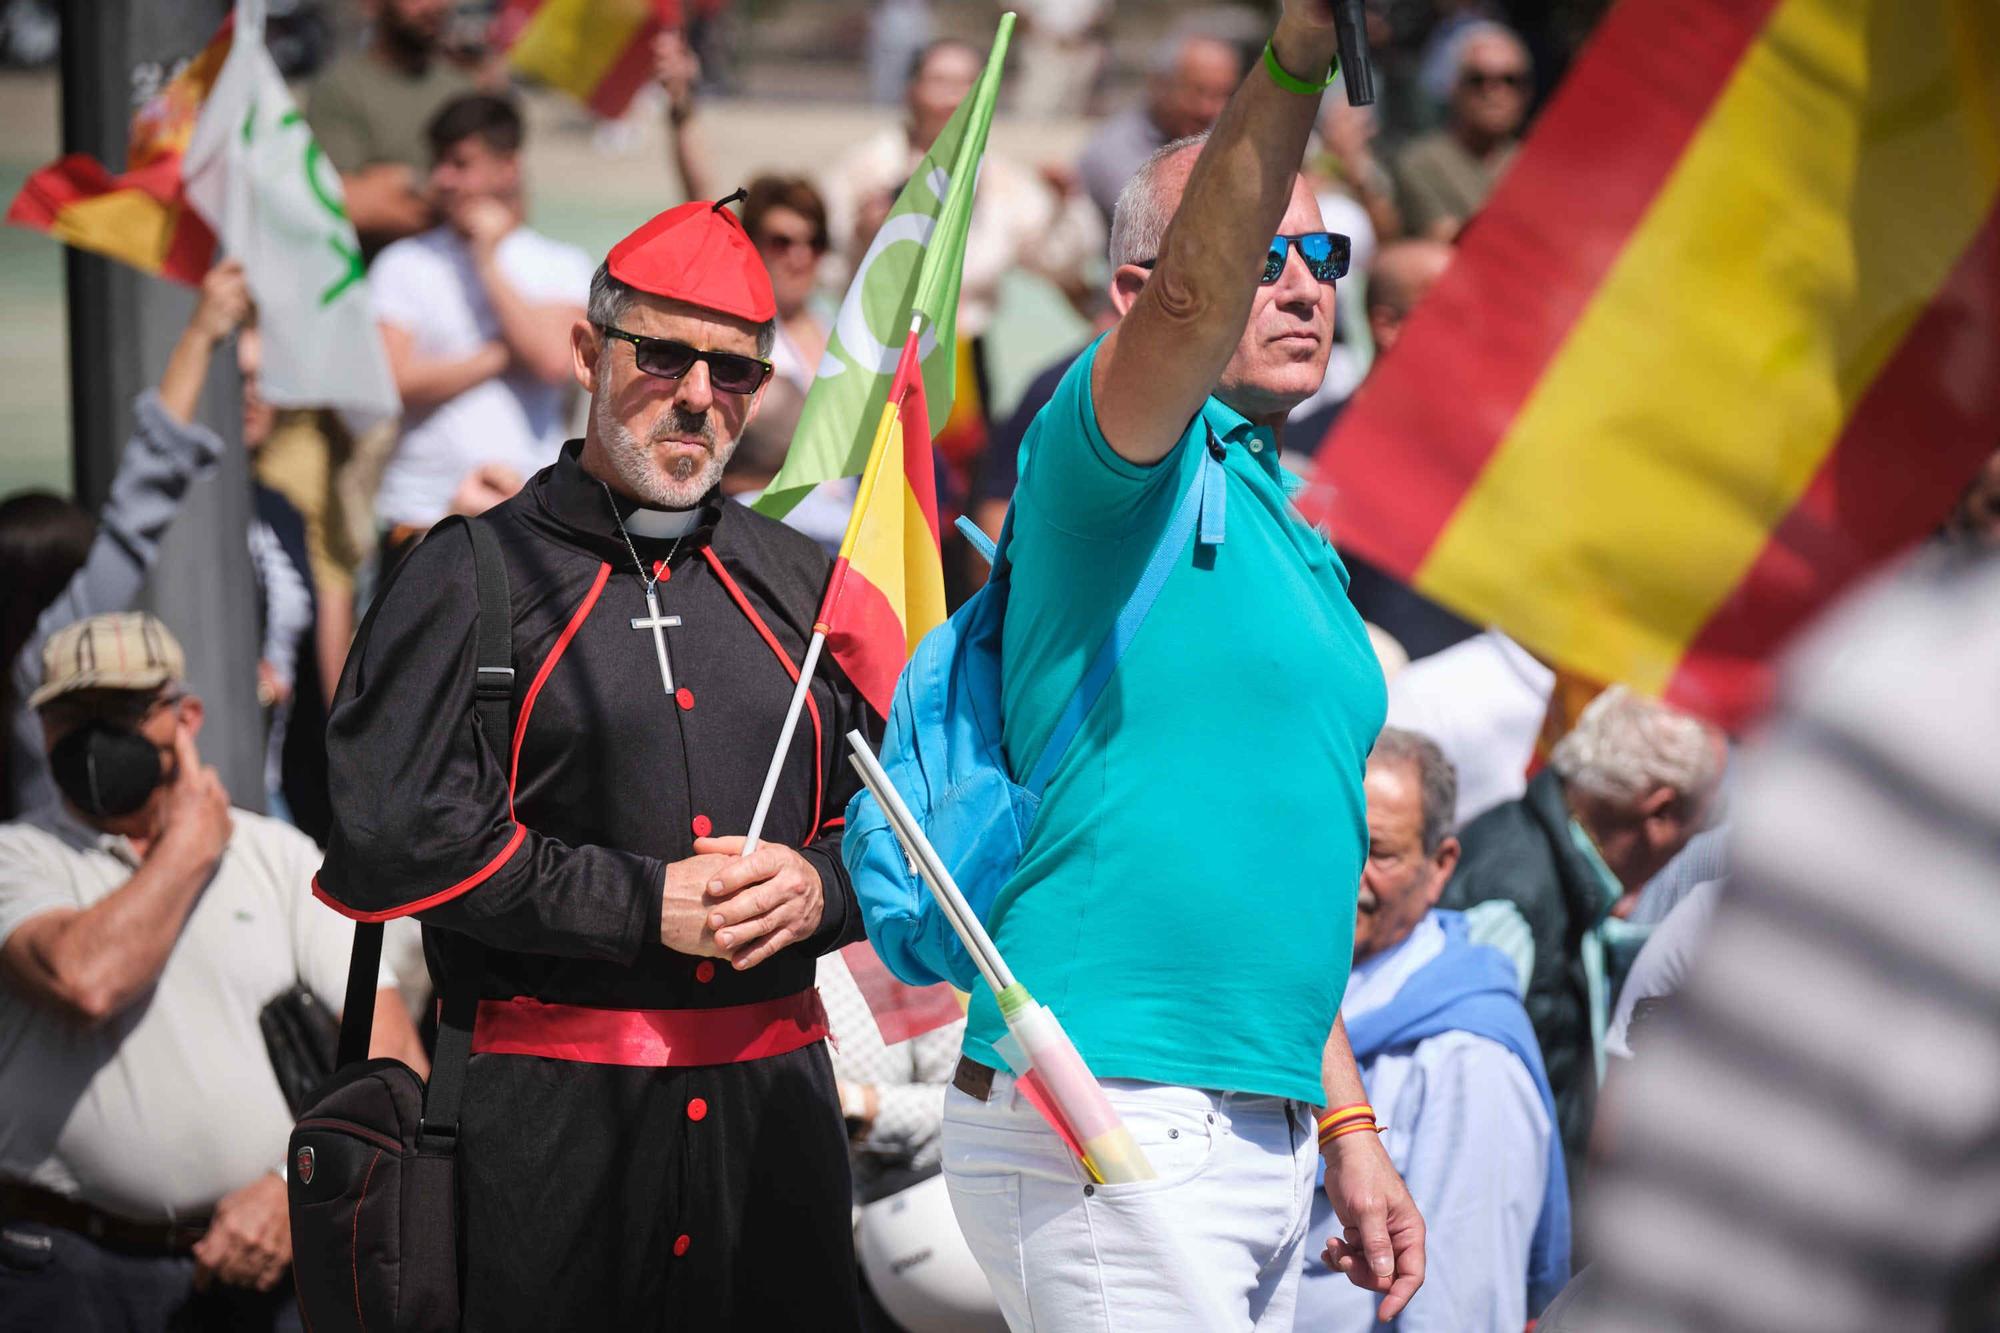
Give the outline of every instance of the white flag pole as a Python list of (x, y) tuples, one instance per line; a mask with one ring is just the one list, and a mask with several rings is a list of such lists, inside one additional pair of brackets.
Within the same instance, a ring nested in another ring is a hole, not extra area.
[[(747, 857), (761, 845), (761, 836), (785, 757), (788, 753), (828, 630), (824, 618), (832, 609), (829, 595), (803, 661), (777, 745), (769, 765), (741, 854)], [(842, 561), (849, 556), (877, 483), (884, 454), (883, 444), (891, 423), (901, 404), (885, 402), (883, 415), (878, 422), (876, 439), (865, 466), (840, 550)], [(912, 313), (909, 336), (913, 339), (920, 333), (924, 316), (919, 310)], [(837, 568), (833, 578), (845, 577)]]
[(846, 733), (852, 765), (881, 808), (910, 861), (930, 889), (994, 995), (998, 996), (1014, 986), (1015, 980), (988, 933), (889, 778), (858, 729)]
[(773, 756), (769, 764), (742, 852), (746, 857), (757, 849), (785, 757), (788, 753), (802, 711), (806, 701), (826, 636), (825, 630), (816, 627), (807, 650)]

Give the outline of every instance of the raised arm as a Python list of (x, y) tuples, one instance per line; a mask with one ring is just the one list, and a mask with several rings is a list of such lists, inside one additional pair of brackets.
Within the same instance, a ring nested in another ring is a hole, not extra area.
[[(1150, 276), (1119, 328), (1106, 339), (1094, 362), (1092, 388), (1099, 427), (1111, 448), (1130, 463), (1156, 463), (1170, 451), (1210, 393), (1242, 336), (1256, 290), (1259, 263), (1284, 217), (1320, 99), (1281, 88), (1260, 60), (1234, 94), (1197, 160)], [(1335, 32), (1325, 0), (1288, 0), (1271, 43), (1280, 66), (1298, 80), (1318, 83), (1337, 54)]]
[(455, 219), (467, 237), (477, 278), (500, 327), (501, 339), (511, 365), (518, 366), (545, 384), (564, 386), (572, 382), (570, 333), (574, 324), (585, 317), (581, 286), (574, 299), (564, 302), (536, 302), (506, 275), (499, 257), (502, 244), (515, 225), (512, 210), (495, 199), (468, 200)]

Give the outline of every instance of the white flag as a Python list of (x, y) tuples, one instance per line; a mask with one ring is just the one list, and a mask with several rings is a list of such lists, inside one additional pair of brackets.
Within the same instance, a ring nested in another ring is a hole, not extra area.
[(186, 198), (217, 235), (225, 253), (243, 263), (262, 333), (261, 392), (274, 405), (341, 408), (357, 425), (396, 416), (401, 407), (368, 299), (360, 245), (345, 211), (340, 181), (296, 107), (263, 42), (264, 0), (238, 0), (232, 45), (197, 121), (182, 167)]

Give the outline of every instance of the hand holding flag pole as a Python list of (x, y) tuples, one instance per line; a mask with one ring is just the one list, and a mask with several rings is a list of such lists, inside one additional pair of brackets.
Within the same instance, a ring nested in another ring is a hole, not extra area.
[(858, 730), (847, 732), (851, 763), (879, 804), (905, 852), (937, 900), (997, 1000), (1011, 1039), (999, 1047), (1024, 1093), (1078, 1157), (1094, 1181), (1104, 1184), (1154, 1179), (1157, 1175), (1051, 1010), (1035, 1001), (1009, 970), (994, 943)]

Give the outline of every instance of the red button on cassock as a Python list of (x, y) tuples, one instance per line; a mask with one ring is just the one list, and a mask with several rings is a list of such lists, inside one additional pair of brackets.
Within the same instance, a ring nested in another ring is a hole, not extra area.
[(694, 695), (688, 687), (681, 687), (676, 690), (676, 701), (683, 710), (691, 710), (694, 706)]
[(685, 1255), (691, 1243), (690, 1237), (686, 1234), (680, 1234), (673, 1243), (673, 1252), (676, 1257)]
[(704, 1119), (709, 1109), (704, 1099), (698, 1097), (690, 1100), (687, 1106), (687, 1115), (691, 1121), (700, 1121)]
[(698, 837), (708, 837), (712, 830), (712, 823), (708, 816), (699, 814), (694, 816), (691, 822), (692, 832)]
[(712, 981), (716, 970), (713, 961), (704, 960), (698, 964), (695, 970), (695, 977), (698, 982), (705, 983)]

